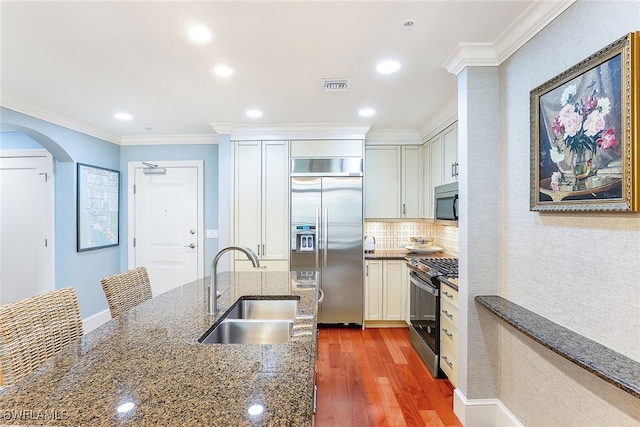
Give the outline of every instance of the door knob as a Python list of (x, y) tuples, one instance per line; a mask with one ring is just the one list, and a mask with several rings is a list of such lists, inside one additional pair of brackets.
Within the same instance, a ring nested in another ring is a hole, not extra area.
[(195, 230), (192, 229), (188, 232), (192, 235), (196, 234), (195, 233)]
[(187, 247), (192, 249), (196, 247), (196, 245), (192, 243), (191, 244), (183, 246), (184, 247), (186, 248)]

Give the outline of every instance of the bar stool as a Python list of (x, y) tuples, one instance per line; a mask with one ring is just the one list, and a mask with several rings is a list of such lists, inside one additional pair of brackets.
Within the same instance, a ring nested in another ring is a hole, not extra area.
[(102, 287), (107, 299), (112, 319), (133, 307), (147, 300), (152, 298), (152, 293), (151, 286), (146, 267), (139, 267), (137, 268), (103, 278), (101, 280)]
[(5, 305), (0, 307), (0, 360), (4, 385), (11, 386), (43, 364), (48, 359), (60, 352), (61, 350), (75, 342), (79, 344), (83, 333), (83, 327), (76, 292), (71, 286)]

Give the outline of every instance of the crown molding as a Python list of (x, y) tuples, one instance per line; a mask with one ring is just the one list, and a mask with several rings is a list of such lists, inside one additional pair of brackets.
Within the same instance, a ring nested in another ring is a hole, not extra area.
[(211, 123), (212, 127), (217, 134), (230, 134), (232, 140), (251, 140), (255, 139), (266, 140), (289, 139), (364, 139), (371, 126), (371, 123), (359, 124), (315, 123), (287, 124), (262, 124), (258, 125), (250, 124), (219, 124)]
[(218, 144), (218, 135), (200, 134), (180, 134), (178, 135), (149, 135), (139, 136), (137, 135), (123, 136), (120, 144), (124, 146), (137, 145), (184, 145), (191, 144), (195, 145), (212, 144)]
[(4, 94), (0, 94), (1, 100), (1, 105), (6, 108), (43, 120), (53, 124), (57, 125), (98, 138), (116, 144), (120, 144), (120, 137), (111, 133), (76, 120), (44, 109), (22, 101), (9, 95)]
[(494, 42), (474, 43), (461, 42), (448, 56), (441, 66), (451, 73), (457, 75), (467, 66), (498, 66), (574, 3), (577, 0), (559, 0), (557, 1), (535, 1), (519, 16), (511, 24)]
[(365, 145), (392, 145), (396, 144), (401, 145), (419, 145), (422, 143), (418, 129), (376, 129), (370, 131), (366, 134)]

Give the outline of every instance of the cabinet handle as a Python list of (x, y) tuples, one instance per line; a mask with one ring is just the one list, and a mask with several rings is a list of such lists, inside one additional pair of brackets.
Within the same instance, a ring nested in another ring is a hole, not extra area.
[(441, 328), (442, 332), (451, 339), (453, 339), (453, 334), (449, 333), (449, 331), (445, 328)]
[(369, 267), (367, 264), (365, 267), (365, 274), (368, 278), (369, 274)]
[(264, 243), (263, 245), (262, 243), (262, 250), (263, 256), (266, 254), (265, 247)]
[(402, 206), (402, 214), (405, 215), (406, 213), (406, 204), (403, 203)]
[(448, 293), (447, 291), (443, 291), (442, 294), (451, 300), (453, 300), (453, 295)]
[(453, 364), (450, 362), (448, 360), (446, 356), (442, 356), (443, 359), (447, 365), (451, 368), (453, 367)]
[(451, 314), (445, 309), (444, 311), (443, 309), (443, 314), (452, 320), (453, 320), (453, 315)]
[(455, 164), (455, 176), (457, 177), (459, 174), (459, 164), (457, 161)]
[(452, 163), (451, 166), (451, 177), (455, 177), (455, 163)]
[(260, 244), (258, 244), (257, 247), (257, 255), (260, 256)]

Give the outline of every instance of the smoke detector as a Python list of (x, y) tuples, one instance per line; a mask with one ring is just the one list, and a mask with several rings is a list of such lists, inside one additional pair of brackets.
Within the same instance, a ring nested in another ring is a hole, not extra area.
[(323, 86), (324, 92), (347, 92), (350, 80), (348, 79), (323, 79)]

